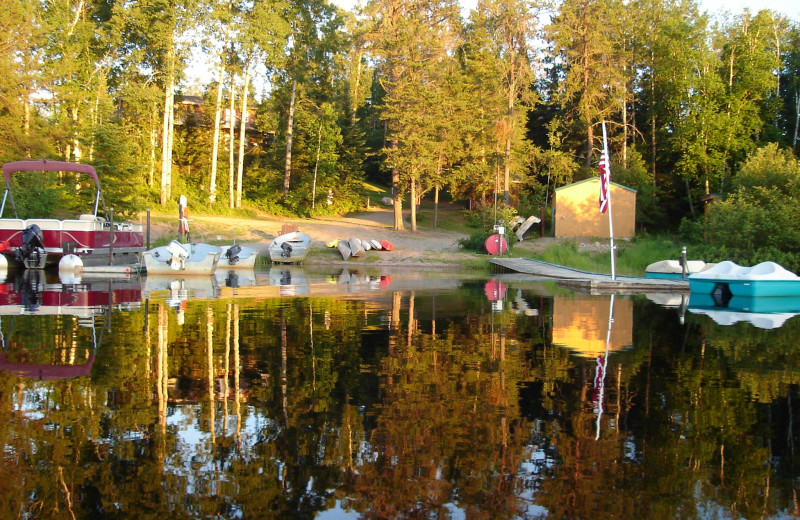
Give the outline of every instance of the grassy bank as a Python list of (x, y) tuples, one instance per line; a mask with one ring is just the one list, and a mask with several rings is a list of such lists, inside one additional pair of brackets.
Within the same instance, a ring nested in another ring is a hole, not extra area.
[[(611, 244), (606, 240), (599, 239), (593, 242), (579, 242), (575, 240), (566, 240), (549, 245), (540, 253), (524, 254), (528, 257), (556, 264), (583, 270), (600, 273), (611, 273), (609, 248)], [(682, 245), (670, 239), (646, 237), (627, 241), (615, 241), (616, 251), (616, 274), (636, 276), (643, 276), (646, 266), (654, 262), (667, 259), (676, 259), (680, 257)]]

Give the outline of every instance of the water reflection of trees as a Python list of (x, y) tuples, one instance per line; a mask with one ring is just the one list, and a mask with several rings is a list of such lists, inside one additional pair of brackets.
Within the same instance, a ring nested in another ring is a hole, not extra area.
[[(797, 326), (791, 322), (778, 331), (755, 332), (745, 324), (724, 328), (691, 317), (683, 328), (676, 313), (637, 303), (632, 348), (609, 355), (600, 439), (596, 441), (595, 362), (552, 344), (549, 316), (552, 298), (538, 301), (539, 316), (491, 313), (486, 301), (455, 305), (463, 295), (426, 295), (396, 292), (379, 301), (314, 298), (189, 302), (180, 327), (175, 312), (163, 303), (151, 303), (144, 313), (114, 313), (91, 377), (49, 382), (0, 377), (0, 437), (4, 446), (4, 479), (0, 480), (0, 516), (61, 517), (187, 517), (309, 518), (339, 502), (369, 518), (446, 517), (457, 507), (469, 518), (505, 518), (545, 511), (552, 517), (585, 518), (604, 512), (611, 516), (693, 517), (717, 508), (732, 516), (758, 517), (796, 511), (794, 493), (798, 366)], [(82, 360), (75, 343), (62, 340), (62, 349), (38, 355), (38, 360)], [(69, 332), (63, 323), (38, 329), (34, 337), (43, 339), (54, 330)], [(64, 346), (75, 349), (75, 356), (61, 354)]]

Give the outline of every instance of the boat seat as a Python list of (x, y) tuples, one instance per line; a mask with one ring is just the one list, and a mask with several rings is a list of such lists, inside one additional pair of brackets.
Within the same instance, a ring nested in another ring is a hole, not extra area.
[(25, 226), (26, 228), (34, 224), (36, 224), (43, 231), (47, 230), (52, 231), (61, 231), (62, 221), (55, 219), (27, 219), (25, 222)]
[(284, 235), (293, 232), (297, 232), (298, 230), (298, 225), (296, 224), (284, 223), (281, 228), (280, 235)]
[(0, 222), (0, 229), (13, 230), (24, 230), (26, 226), (24, 221), (21, 219), (3, 219)]
[(78, 220), (82, 221), (95, 222), (105, 222), (105, 218), (91, 214), (83, 214), (79, 215)]

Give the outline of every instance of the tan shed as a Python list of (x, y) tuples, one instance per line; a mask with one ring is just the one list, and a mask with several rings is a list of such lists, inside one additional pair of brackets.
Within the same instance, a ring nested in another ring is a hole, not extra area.
[[(555, 189), (553, 206), (556, 237), (610, 237), (608, 215), (599, 211), (598, 199), (600, 190), (600, 181), (598, 176)], [(635, 233), (636, 197), (636, 190), (612, 182), (610, 186), (614, 232), (615, 238), (633, 238)]]

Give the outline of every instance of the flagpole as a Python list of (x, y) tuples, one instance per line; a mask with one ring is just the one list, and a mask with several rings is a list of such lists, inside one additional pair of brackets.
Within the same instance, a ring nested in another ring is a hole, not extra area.
[(602, 122), (603, 138), (603, 150), (607, 163), (606, 167), (607, 169), (608, 182), (606, 195), (607, 199), (607, 204), (609, 224), (610, 244), (611, 278), (616, 281), (615, 258), (615, 249), (613, 227), (612, 211), (610, 171), (610, 158), (608, 152), (606, 128), (605, 121)]

